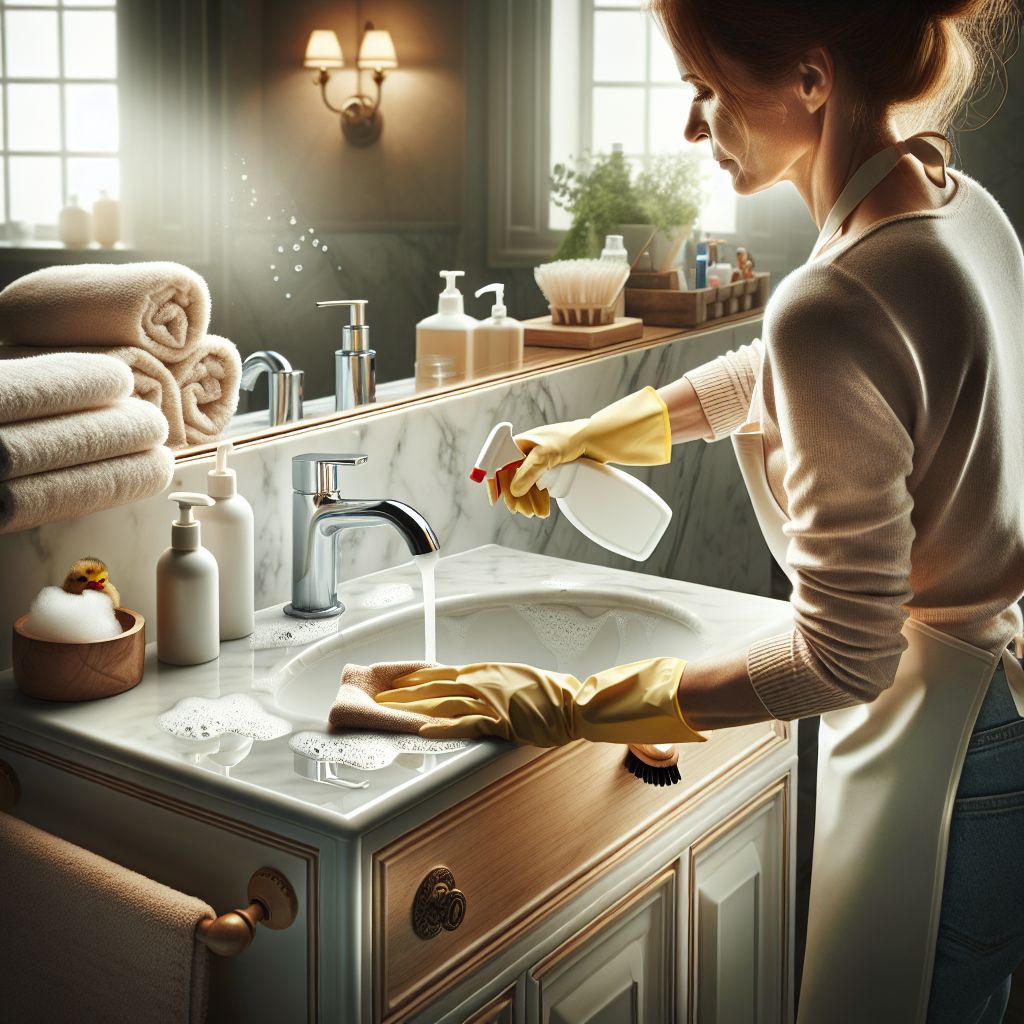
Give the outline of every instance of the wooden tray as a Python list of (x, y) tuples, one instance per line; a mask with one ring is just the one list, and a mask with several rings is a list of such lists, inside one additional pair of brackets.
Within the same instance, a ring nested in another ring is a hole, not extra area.
[(525, 345), (585, 349), (590, 350), (617, 343), (643, 337), (644, 320), (633, 316), (620, 317), (608, 325), (594, 326), (567, 326), (554, 324), (549, 316), (522, 321), (525, 329), (524, 340)]
[(632, 271), (626, 283), (626, 288), (636, 288), (666, 290), (678, 290), (680, 270), (675, 269), (667, 271)]
[(722, 317), (763, 308), (767, 304), (769, 289), (770, 273), (756, 273), (753, 280), (743, 280), (716, 287), (688, 290), (627, 287), (624, 292), (627, 315), (640, 317), (646, 325), (694, 327)]

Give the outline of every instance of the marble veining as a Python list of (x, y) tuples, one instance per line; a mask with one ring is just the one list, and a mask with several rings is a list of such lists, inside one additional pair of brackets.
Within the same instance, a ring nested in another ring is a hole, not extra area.
[[(346, 474), (344, 490), (348, 497), (397, 498), (417, 508), (434, 527), (446, 555), (489, 543), (760, 594), (770, 593), (770, 557), (756, 524), (729, 443), (676, 445), (670, 466), (631, 469), (660, 493), (674, 510), (673, 522), (655, 552), (642, 566), (597, 547), (554, 513), (548, 520), (524, 519), (488, 505), (483, 487), (468, 481), (468, 470), (493, 423), (506, 418), (519, 428), (583, 416), (646, 384), (660, 385), (744, 342), (757, 331), (758, 321), (752, 321), (577, 365), (569, 364), (533, 377), (511, 380), (354, 420), (342, 421), (299, 435), (286, 435), (238, 450), (233, 458), (240, 490), (254, 506), (256, 529), (256, 604), (260, 608), (288, 601), (291, 583), (291, 510), (289, 461), (293, 455), (309, 451), (366, 452), (370, 461)], [(22, 615), (41, 586), (60, 582), (73, 560), (89, 553), (106, 561), (125, 605), (145, 615), (150, 638), (155, 635), (155, 563), (168, 544), (174, 506), (162, 495), (133, 504), (0, 538), (0, 560), (7, 583), (0, 593), (0, 610), (7, 623)], [(340, 579), (363, 575), (408, 560), (408, 551), (396, 531), (384, 526), (346, 531), (340, 545)], [(210, 459), (177, 465), (171, 490), (206, 490), (206, 475), (214, 460)], [(0, 631), (0, 667), (10, 666), (10, 634)]]
[[(61, 705), (25, 697), (15, 688), (11, 671), (0, 675), (0, 731), (36, 745), (54, 741), (220, 797), (332, 831), (360, 832), (425, 800), (453, 782), (472, 789), (544, 753), (541, 749), (515, 746), (494, 739), (451, 746), (451, 742), (419, 739), (401, 749), (402, 756), (361, 776), (355, 768), (317, 773), (315, 766), (332, 764), (308, 756), (317, 743), (333, 742), (313, 719), (280, 714), (274, 702), (274, 683), (297, 657), (313, 666), (327, 645), (356, 642), (369, 630), (386, 627), (397, 617), (418, 614), (421, 607), (417, 567), (409, 563), (344, 582), (340, 593), (347, 606), (336, 635), (308, 646), (255, 650), (244, 640), (223, 643), (219, 659), (201, 666), (178, 667), (159, 664), (153, 643), (147, 649), (144, 678), (138, 687), (110, 699)], [(489, 545), (438, 560), (435, 583), (441, 603), (471, 604), (483, 596), (496, 603), (524, 604), (530, 591), (572, 604), (575, 590), (585, 606), (619, 596), (652, 615), (669, 613), (700, 631), (705, 652), (733, 650), (788, 628), (793, 614), (786, 602)], [(214, 713), (206, 735), (190, 736), (182, 728), (166, 729), (169, 723), (180, 725), (182, 708)], [(258, 613), (259, 623), (284, 625), (281, 604)], [(316, 733), (305, 753), (292, 748), (295, 733)], [(374, 598), (389, 593), (395, 600), (381, 608)], [(319, 722), (326, 722), (330, 697), (326, 697)], [(246, 722), (257, 726), (239, 734)]]

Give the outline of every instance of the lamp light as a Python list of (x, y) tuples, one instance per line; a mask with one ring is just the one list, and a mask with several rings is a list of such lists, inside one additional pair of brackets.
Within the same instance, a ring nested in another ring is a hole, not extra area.
[(368, 146), (378, 139), (382, 131), (383, 119), (380, 110), (381, 95), (385, 72), (399, 67), (394, 44), (388, 31), (375, 29), (372, 22), (367, 22), (358, 52), (357, 67), (359, 71), (372, 70), (377, 93), (374, 98), (358, 93), (349, 97), (340, 109), (332, 105), (326, 95), (326, 85), (330, 79), (329, 68), (340, 68), (344, 66), (340, 44), (334, 31), (318, 29), (312, 32), (306, 50), (304, 66), (320, 69), (314, 81), (320, 88), (323, 102), (332, 112), (339, 114), (342, 132), (349, 142), (358, 146)]

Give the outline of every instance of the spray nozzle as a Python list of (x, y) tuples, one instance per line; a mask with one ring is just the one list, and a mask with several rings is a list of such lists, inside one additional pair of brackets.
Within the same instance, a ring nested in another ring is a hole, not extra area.
[(480, 288), (475, 293), (475, 297), (479, 297), (486, 293), (493, 292), (495, 295), (495, 302), (492, 308), (492, 316), (497, 317), (504, 317), (507, 311), (504, 302), (504, 289), (505, 287), (503, 283), (495, 283)]
[(446, 287), (442, 294), (447, 295), (457, 295), (461, 294), (458, 289), (456, 279), (459, 276), (464, 276), (465, 272), (456, 270), (442, 270), (439, 275), (446, 279)]
[(168, 500), (175, 501), (179, 507), (179, 518), (173, 522), (173, 526), (190, 526), (196, 523), (192, 513), (192, 508), (197, 505), (210, 506), (214, 505), (213, 499), (203, 494), (192, 492), (174, 492), (168, 496)]

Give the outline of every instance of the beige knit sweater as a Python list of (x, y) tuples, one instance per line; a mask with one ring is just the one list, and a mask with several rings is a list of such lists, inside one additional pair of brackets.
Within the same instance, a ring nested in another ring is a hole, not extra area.
[(939, 210), (888, 218), (797, 269), (782, 281), (766, 308), (763, 337), (688, 373), (717, 441), (744, 423), (763, 351), (765, 465), (771, 490), (791, 521), (785, 526), (795, 619), (793, 631), (754, 643), (746, 656), (750, 680), (767, 708), (776, 718), (793, 719), (872, 700), (892, 683), (905, 643), (900, 631), (908, 615), (995, 655), (1023, 628), (1018, 601), (1024, 593), (1024, 254), (1007, 217), (981, 185), (959, 172), (951, 172), (958, 190)]

